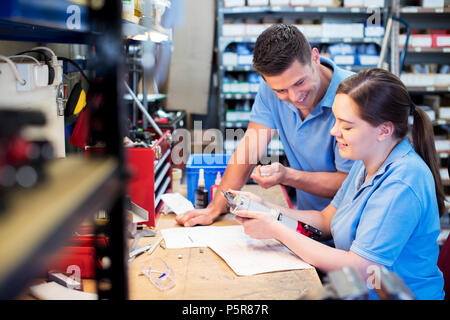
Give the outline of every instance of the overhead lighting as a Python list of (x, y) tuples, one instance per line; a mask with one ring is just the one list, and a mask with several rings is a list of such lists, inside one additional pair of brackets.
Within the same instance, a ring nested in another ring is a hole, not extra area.
[(149, 36), (147, 32), (140, 34), (134, 35), (131, 39), (138, 41), (147, 41), (149, 38)]
[(156, 31), (151, 31), (149, 32), (148, 33), (149, 37), (151, 41), (159, 43), (162, 42), (168, 41), (169, 37), (169, 36), (160, 32)]

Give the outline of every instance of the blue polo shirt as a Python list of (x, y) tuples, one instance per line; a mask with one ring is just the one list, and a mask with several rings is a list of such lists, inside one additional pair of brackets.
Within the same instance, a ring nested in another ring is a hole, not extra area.
[[(321, 56), (321, 64), (329, 66), (333, 71), (333, 75), (327, 91), (323, 98), (303, 121), (300, 112), (293, 104), (281, 100), (264, 80), (261, 80), (258, 92), (255, 98), (250, 117), (250, 121), (278, 130), (279, 135), (291, 168), (303, 171), (314, 172), (348, 172), (354, 162), (340, 157), (336, 140), (329, 132), (334, 125), (335, 118), (331, 110), (337, 88), (342, 81), (354, 73), (338, 67), (331, 61)], [(297, 208), (305, 210), (321, 210), (329, 204), (332, 199), (317, 196), (297, 189)]]
[(413, 149), (408, 139), (404, 138), (393, 150), (375, 174), (364, 183), (366, 172), (362, 161), (356, 161), (349, 174), (331, 203), (337, 210), (331, 222), (331, 230), (336, 248), (353, 252), (371, 261), (385, 266), (401, 277), (407, 286), (415, 295), (417, 299), (444, 299), (443, 276), (437, 265), (439, 250), (436, 240), (440, 232), (440, 223), (433, 176), (427, 165)]

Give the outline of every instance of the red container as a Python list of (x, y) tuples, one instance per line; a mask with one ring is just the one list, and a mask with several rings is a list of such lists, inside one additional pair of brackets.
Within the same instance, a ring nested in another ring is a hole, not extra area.
[(95, 254), (95, 243), (99, 246), (107, 246), (107, 239), (103, 236), (83, 235), (73, 237), (69, 245), (63, 247), (48, 266), (48, 270), (58, 270), (63, 272), (67, 271), (69, 266), (77, 266), (80, 270), (80, 278), (91, 279), (95, 278), (96, 263), (101, 264), (101, 261), (96, 261)]
[[(151, 148), (126, 148), (127, 163), (127, 167), (130, 171), (132, 176), (128, 183), (128, 193), (132, 202), (133, 202), (149, 212), (149, 221), (142, 223), (150, 227), (154, 227), (156, 218), (162, 206), (162, 200), (155, 208), (155, 202), (157, 195), (155, 192), (160, 192), (165, 193), (160, 188), (168, 176), (170, 179), (171, 171), (170, 138), (169, 140), (170, 131), (165, 131), (162, 137), (161, 136)], [(155, 168), (160, 160), (164, 162), (159, 165), (158, 174), (168, 163), (168, 168), (156, 187), (159, 187), (155, 191), (155, 184), (158, 177), (155, 177)], [(168, 156), (163, 160), (160, 159), (168, 152)]]

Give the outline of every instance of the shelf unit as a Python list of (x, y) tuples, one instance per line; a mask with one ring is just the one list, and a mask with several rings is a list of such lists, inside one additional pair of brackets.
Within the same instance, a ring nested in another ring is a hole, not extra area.
[[(0, 38), (4, 40), (27, 41), (45, 43), (80, 43), (95, 47), (95, 53), (92, 58), (91, 72), (96, 75), (88, 93), (97, 100), (89, 102), (91, 119), (90, 137), (104, 145), (103, 154), (82, 157), (70, 155), (65, 158), (49, 162), (45, 167), (48, 177), (41, 185), (29, 190), (12, 190), (7, 193), (6, 209), (0, 213), (0, 252), (2, 259), (0, 270), (0, 299), (14, 298), (29, 281), (43, 274), (49, 257), (66, 242), (84, 219), (92, 217), (101, 209), (107, 210), (109, 218), (107, 223), (97, 229), (97, 233), (108, 236), (108, 246), (95, 248), (97, 257), (110, 262), (96, 269), (98, 299), (127, 299), (127, 277), (125, 261), (124, 208), (126, 177), (122, 140), (124, 127), (123, 92), (122, 85), (123, 73), (121, 1), (105, 1), (102, 6), (96, 8), (70, 1), (4, 0), (0, 9)], [(80, 22), (71, 26), (70, 19), (74, 9)]]
[[(128, 85), (133, 93), (125, 92), (123, 98), (126, 103), (131, 129), (151, 132), (153, 145), (148, 148), (126, 148), (128, 162), (130, 170), (134, 172), (134, 176), (129, 180), (128, 190), (131, 201), (148, 211), (148, 221), (143, 223), (150, 227), (155, 227), (157, 218), (162, 209), (161, 195), (170, 191), (171, 175), (171, 133), (161, 129), (155, 121), (146, 117), (142, 108), (150, 116), (149, 104), (160, 102), (168, 96), (166, 94), (156, 93), (149, 94), (147, 89), (152, 80), (151, 75), (145, 67), (144, 59), (149, 57), (149, 53), (157, 50), (157, 46), (161, 43), (167, 43), (171, 41), (169, 36), (167, 40), (157, 43), (135, 40), (135, 36), (142, 30), (130, 31), (125, 42), (125, 51), (128, 74)], [(135, 24), (127, 22), (124, 26), (124, 31), (128, 29)], [(141, 29), (144, 27), (136, 26)]]
[[(419, 42), (411, 46), (411, 37), (405, 58), (404, 67), (400, 72), (400, 76), (407, 86), (413, 100), (418, 105), (425, 105), (431, 108), (435, 119), (432, 119), (436, 138), (436, 147), (441, 165), (441, 176), (447, 196), (447, 209), (450, 210), (450, 179), (448, 173), (448, 166), (450, 150), (450, 120), (442, 113), (442, 117), (440, 111), (442, 107), (450, 107), (450, 76), (449, 72), (441, 78), (436, 78), (432, 75), (421, 75), (407, 70), (416, 64), (420, 65), (429, 64), (450, 66), (450, 46), (445, 46), (437, 47), (431, 40), (431, 35), (428, 41), (423, 42), (424, 46)], [(401, 6), (402, 2), (395, 0), (393, 2), (394, 12), (408, 24), (410, 28), (422, 31), (428, 31), (431, 29), (450, 30), (450, 7), (436, 8), (425, 8), (418, 6)], [(396, 43), (391, 44), (398, 47), (400, 51), (403, 47), (402, 44)], [(400, 34), (404, 34), (404, 27), (400, 25), (399, 28)], [(449, 218), (444, 216), (441, 222)], [(393, 59), (399, 59), (398, 54)], [(416, 82), (420, 79), (423, 84)], [(446, 222), (446, 228), (450, 227)], [(415, 81), (414, 84), (408, 81)], [(396, 70), (390, 70), (395, 73)]]
[[(217, 0), (217, 25), (216, 29), (217, 51), (217, 99), (219, 128), (224, 134), (226, 129), (230, 128), (234, 129), (247, 127), (250, 109), (256, 95), (258, 82), (254, 80), (257, 76), (251, 67), (251, 51), (243, 64), (239, 62), (229, 63), (226, 55), (229, 50), (242, 44), (252, 46), (256, 41), (257, 35), (264, 29), (263, 24), (268, 25), (283, 20), (289, 23), (294, 23), (298, 19), (321, 21), (325, 19), (330, 23), (348, 22), (363, 23), (375, 12), (379, 12), (383, 26), (386, 20), (388, 8), (376, 8), (314, 7), (292, 6), (264, 6), (224, 7), (224, 0)], [(321, 51), (330, 45), (343, 43), (353, 45), (366, 44), (374, 44), (379, 54), (382, 43), (383, 37), (352, 37), (347, 34), (343, 37), (329, 36), (325, 34), (310, 36), (304, 32), (313, 47), (317, 47)], [(256, 28), (252, 29), (253, 35), (233, 33), (233, 27), (237, 25), (244, 26), (244, 20), (249, 21), (249, 25), (256, 24)], [(358, 71), (368, 66), (352, 65), (342, 65), (349, 70)], [(272, 151), (269, 145), (269, 152), (282, 152), (281, 142), (277, 139), (275, 145), (281, 145), (281, 150), (276, 147)], [(224, 33), (224, 27), (232, 26)], [(230, 85), (229, 78), (233, 78)], [(235, 115), (234, 110), (238, 111)], [(265, 23), (266, 19), (270, 21)]]

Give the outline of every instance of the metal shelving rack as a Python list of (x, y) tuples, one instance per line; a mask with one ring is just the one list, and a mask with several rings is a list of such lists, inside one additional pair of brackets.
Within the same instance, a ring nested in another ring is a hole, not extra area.
[[(450, 30), (450, 8), (432, 8), (410, 7), (400, 7), (397, 14), (409, 24), (411, 28), (424, 29), (434, 28), (437, 29), (445, 29)], [(450, 64), (450, 47), (410, 47), (407, 52), (405, 62), (405, 64), (425, 63)], [(450, 90), (444, 86), (436, 86), (435, 88), (427, 87), (422, 91), (431, 92), (435, 91), (440, 92), (450, 92)], [(419, 87), (414, 91), (419, 91)], [(398, 60), (398, 55), (396, 57)]]
[[(98, 281), (97, 290), (99, 299), (126, 299), (128, 293), (125, 251), (126, 246), (124, 234), (124, 206), (126, 178), (122, 140), (124, 135), (123, 86), (123, 70), (121, 1), (105, 1), (98, 5), (83, 5), (72, 1), (4, 0), (0, 9), (0, 38), (4, 40), (27, 41), (46, 43), (78, 43), (95, 46), (95, 54), (92, 58), (91, 72), (96, 75), (88, 93), (96, 99), (89, 100), (91, 130), (91, 137), (105, 146), (103, 155), (92, 154), (88, 157), (68, 156), (64, 159), (54, 160), (46, 164), (48, 179), (41, 185), (33, 189), (11, 191), (7, 198), (7, 209), (0, 213), (0, 255), (2, 259), (0, 266), (0, 299), (12, 299), (33, 279), (41, 275), (48, 257), (67, 241), (82, 221), (103, 209), (107, 210), (110, 219), (96, 232), (109, 238), (109, 246), (96, 249), (97, 257), (109, 262), (97, 267), (96, 276)], [(76, 6), (80, 19), (77, 29), (68, 28), (69, 6)]]
[[(223, 54), (228, 45), (234, 43), (254, 43), (257, 37), (229, 37), (223, 36), (222, 29), (225, 20), (231, 21), (249, 18), (257, 19), (268, 18), (278, 20), (282, 18), (293, 19), (303, 18), (308, 19), (321, 19), (325, 17), (329, 17), (337, 19), (349, 19), (356, 22), (360, 22), (366, 19), (375, 12), (372, 8), (317, 7), (299, 7), (291, 6), (287, 7), (281, 6), (238, 7), (224, 8), (224, 0), (218, 0), (216, 5), (217, 17), (216, 35), (217, 45), (217, 93), (218, 121), (220, 130), (225, 133), (226, 128), (246, 128), (248, 123), (242, 121), (234, 123), (227, 123), (226, 118), (227, 106), (227, 102), (232, 100), (239, 101), (250, 101), (250, 106), (255, 98), (255, 93), (233, 93), (223, 92), (223, 80), (226, 73), (247, 73), (253, 71), (252, 66), (230, 66), (224, 65)], [(325, 37), (313, 38), (309, 38), (310, 42), (313, 46), (318, 45), (324, 45), (340, 43), (361, 44), (375, 43), (379, 49), (381, 47), (383, 38), (353, 38), (345, 36), (340, 38)], [(384, 26), (387, 19), (388, 7), (379, 9)], [(355, 71), (358, 71), (364, 67), (358, 66), (345, 66), (345, 68)]]
[[(393, 0), (393, 4), (396, 9), (394, 13), (408, 23), (410, 28), (421, 29), (429, 29), (429, 28), (450, 30), (450, 7), (436, 8), (425, 8), (417, 6), (402, 6), (403, 1)], [(418, 64), (450, 64), (450, 47), (408, 47), (404, 63), (405, 65)], [(450, 85), (426, 85), (422, 86), (407, 86), (413, 100), (420, 100), (425, 95), (434, 95), (441, 96), (450, 94)], [(441, 176), (447, 196), (447, 216), (450, 209), (450, 180), (448, 177), (448, 166), (450, 150), (438, 149), (439, 161), (442, 165)], [(450, 128), (448, 120), (437, 117), (433, 123), (435, 134), (443, 136), (446, 136), (446, 140), (450, 140)], [(399, 62), (399, 51), (401, 49), (397, 40), (391, 44), (393, 48), (399, 48), (394, 51), (392, 58), (398, 66)], [(441, 220), (441, 227), (449, 228), (448, 222), (442, 225), (442, 221), (445, 221), (445, 215)], [(390, 70), (398, 75), (404, 70), (396, 69)]]

